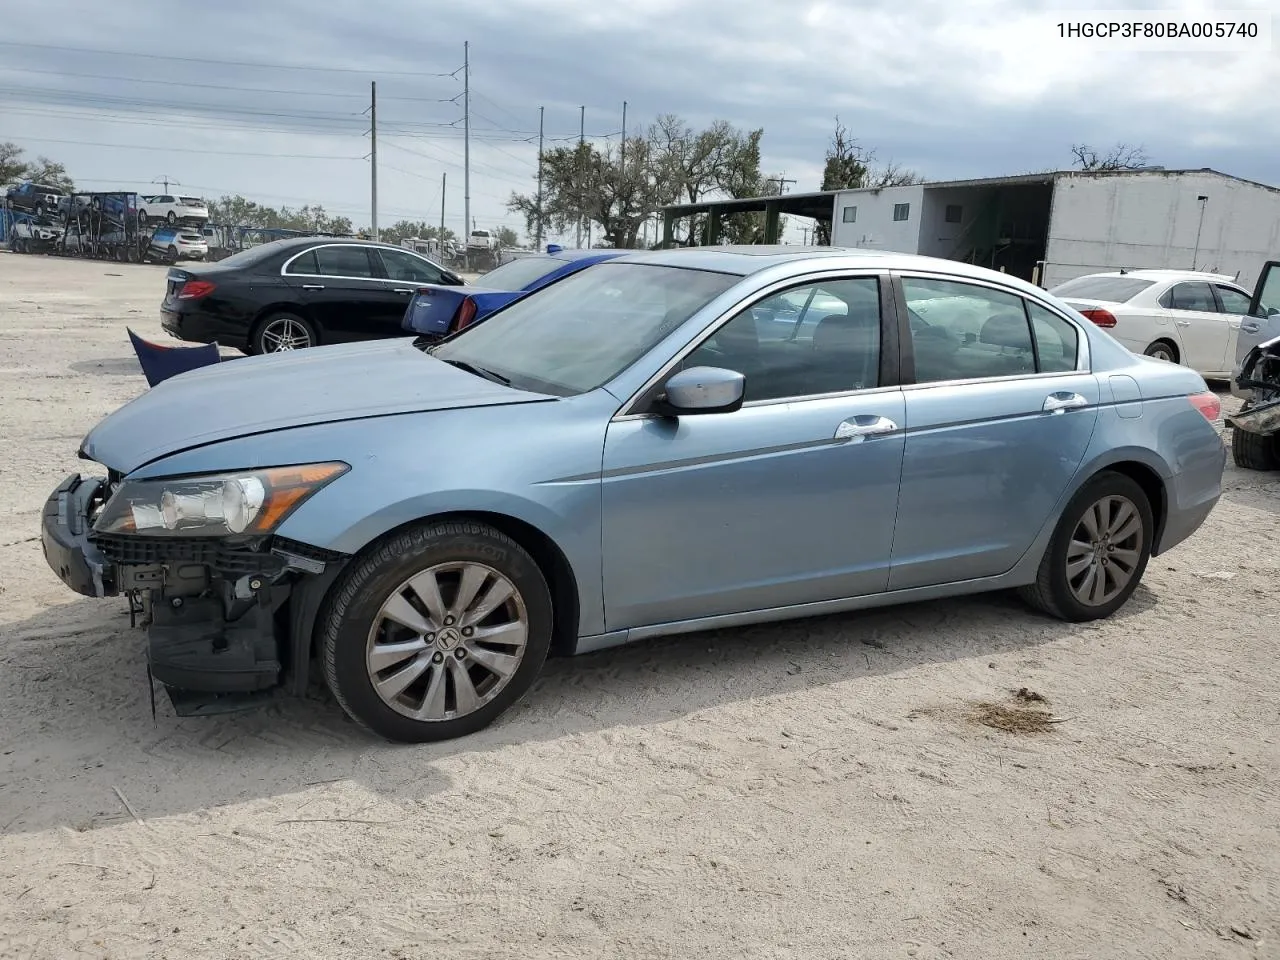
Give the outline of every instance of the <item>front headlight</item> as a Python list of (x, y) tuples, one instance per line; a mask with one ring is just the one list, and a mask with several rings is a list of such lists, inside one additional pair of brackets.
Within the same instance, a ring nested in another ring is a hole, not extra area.
[(349, 470), (347, 463), (329, 462), (172, 479), (124, 481), (103, 508), (94, 525), (95, 533), (164, 536), (206, 536), (261, 535), (269, 533), (296, 507), (328, 483)]

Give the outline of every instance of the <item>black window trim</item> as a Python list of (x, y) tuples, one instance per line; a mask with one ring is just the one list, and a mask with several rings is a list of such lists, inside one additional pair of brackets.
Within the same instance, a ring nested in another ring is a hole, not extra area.
[(884, 268), (840, 268), (828, 268), (782, 279), (743, 296), (700, 330), (651, 377), (620, 406), (612, 421), (656, 417), (651, 408), (666, 381), (690, 353), (744, 311), (770, 298), (798, 287), (850, 279), (876, 278), (880, 297), (880, 323), (879, 384), (875, 387), (836, 392), (744, 401), (743, 408), (793, 403), (847, 396), (860, 396), (901, 389), (901, 339), (899, 303), (893, 290), (892, 272)]
[[(357, 247), (365, 250), (378, 252), (381, 248), (375, 244), (355, 243), (316, 243), (289, 255), (280, 266), (279, 275), (285, 277), (317, 278), (404, 285), (412, 282), (401, 280), (395, 280), (385, 276), (386, 272), (380, 256), (370, 257), (371, 266), (375, 273), (382, 273), (382, 276), (364, 277), (355, 277), (340, 275), (316, 274), (294, 274), (287, 271), (293, 261), (308, 252), (312, 252), (324, 247)], [(431, 262), (408, 250), (403, 250), (407, 255), (416, 257), (430, 264)], [(443, 276), (445, 271), (437, 265)]]
[[(901, 388), (905, 391), (984, 383), (1074, 376), (1091, 371), (1091, 355), (1087, 334), (1081, 325), (1051, 303), (1030, 293), (983, 279), (949, 273), (915, 269), (889, 271), (896, 301), (901, 363)], [(981, 287), (1016, 297), (1021, 300), (1036, 358), (1036, 371), (1032, 373), (918, 382), (915, 375), (914, 353), (907, 302), (902, 282), (904, 278), (944, 281)], [(1064, 371), (1039, 371), (1038, 350), (1027, 304), (1031, 301), (1070, 324), (1077, 332), (1076, 368)]]

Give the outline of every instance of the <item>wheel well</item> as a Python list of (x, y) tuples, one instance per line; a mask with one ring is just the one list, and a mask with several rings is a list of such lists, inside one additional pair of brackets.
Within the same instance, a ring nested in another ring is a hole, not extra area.
[(1136, 461), (1125, 461), (1109, 465), (1104, 469), (1123, 474), (1138, 484), (1147, 496), (1154, 518), (1154, 527), (1152, 540), (1153, 550), (1158, 549), (1163, 533), (1168, 508), (1166, 487), (1161, 477), (1151, 467)]
[(1164, 337), (1159, 337), (1149, 344), (1148, 349), (1157, 344), (1163, 344), (1169, 348), (1173, 356), (1175, 362), (1180, 362), (1180, 351), (1177, 344), (1171, 339)]
[(407, 528), (428, 523), (470, 520), (488, 525), (509, 537), (529, 553), (546, 580), (552, 596), (554, 621), (551, 648), (551, 655), (571, 655), (576, 647), (580, 616), (579, 597), (574, 573), (564, 553), (550, 537), (532, 525), (507, 515), (483, 511), (459, 511), (428, 516), (411, 521), (389, 530), (377, 539), (382, 540), (393, 536)]

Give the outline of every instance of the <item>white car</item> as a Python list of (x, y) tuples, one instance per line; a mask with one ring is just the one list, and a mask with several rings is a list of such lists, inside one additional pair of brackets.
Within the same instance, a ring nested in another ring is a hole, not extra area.
[(209, 253), (209, 244), (207, 239), (199, 229), (184, 227), (159, 227), (149, 241), (148, 253), (152, 258), (175, 264), (180, 260), (206, 260)]
[(1206, 378), (1222, 380), (1231, 378), (1240, 328), (1249, 311), (1251, 294), (1235, 283), (1232, 277), (1219, 274), (1176, 270), (1137, 270), (1086, 275), (1063, 283), (1048, 291), (1106, 330), (1133, 352), (1188, 366)]
[(163, 220), (172, 225), (180, 221), (202, 220), (206, 222), (209, 218), (209, 210), (206, 202), (202, 198), (170, 195), (159, 195), (145, 196), (139, 195), (138, 200), (138, 212), (139, 222), (145, 224), (155, 220)]

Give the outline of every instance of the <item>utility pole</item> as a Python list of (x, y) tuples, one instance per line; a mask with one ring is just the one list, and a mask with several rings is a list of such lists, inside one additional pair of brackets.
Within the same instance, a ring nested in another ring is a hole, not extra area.
[(543, 139), (545, 107), (539, 106), (539, 115), (538, 167), (537, 172), (537, 216), (535, 230), (535, 249), (541, 251), (543, 246)]
[(794, 185), (797, 181), (793, 179), (787, 179), (784, 175), (777, 178), (768, 178), (765, 182), (777, 182), (779, 185), (779, 195), (785, 194), (785, 185), (789, 183)]
[(177, 181), (171, 181), (168, 175), (162, 175), (150, 181), (153, 183), (159, 183), (163, 184), (165, 194), (169, 193), (170, 182), (174, 185), (181, 185), (181, 183)]
[(585, 104), (580, 109), (580, 135), (577, 165), (578, 182), (577, 187), (579, 214), (577, 221), (575, 247), (581, 249), (583, 220), (582, 209), (586, 199), (583, 182), (584, 177), (582, 168), (585, 122)]
[(376, 122), (376, 81), (371, 81), (371, 168), (371, 228), (372, 238), (375, 242), (379, 240), (377, 193), (377, 145)]
[(468, 229), (467, 225), (471, 223), (469, 186), (470, 182), (470, 165), (469, 82), (469, 41), (464, 41), (464, 206), (464, 232)]
[(447, 172), (442, 172), (441, 212), (439, 241), (441, 253), (443, 254), (445, 237), (444, 233), (445, 229), (445, 210), (446, 196)]
[(1198, 254), (1207, 200), (1209, 199), (1207, 195), (1198, 195), (1197, 200), (1200, 204), (1200, 212), (1195, 243), (1195, 250), (1193, 254), (1193, 260), (1191, 268), (1193, 271), (1197, 269)]

